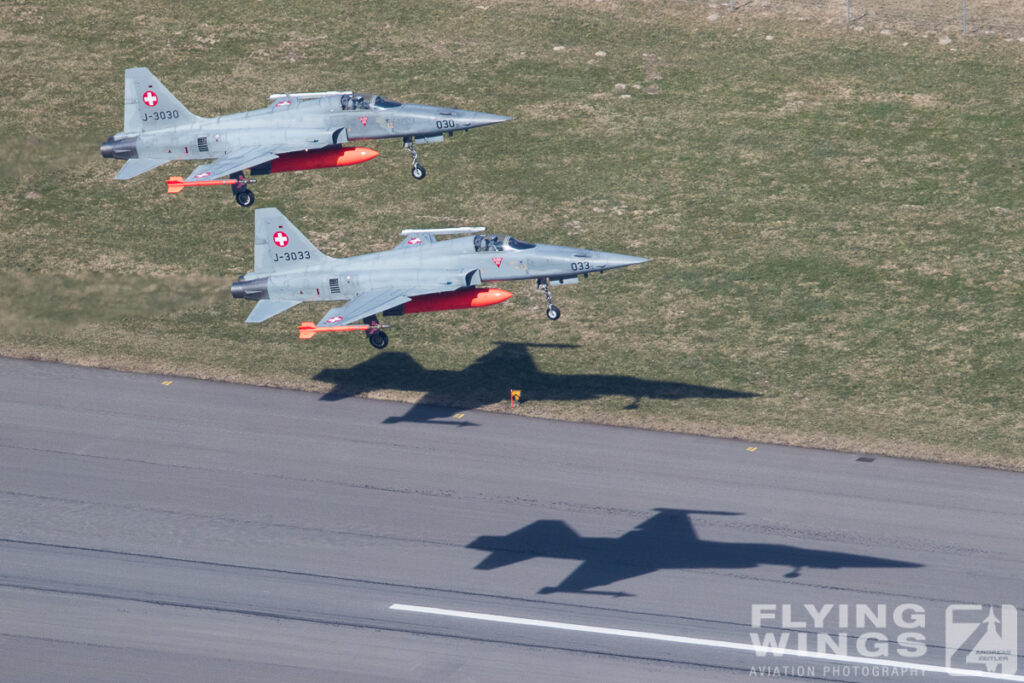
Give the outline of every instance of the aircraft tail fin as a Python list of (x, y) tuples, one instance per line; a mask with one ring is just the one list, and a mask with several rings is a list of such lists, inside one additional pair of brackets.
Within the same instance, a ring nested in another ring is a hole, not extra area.
[(124, 131), (128, 133), (136, 133), (172, 127), (197, 121), (202, 118), (193, 114), (145, 67), (125, 69), (124, 124)]
[(279, 270), (299, 269), (327, 262), (330, 258), (318, 250), (298, 228), (293, 224), (276, 208), (263, 208), (255, 210), (254, 268), (254, 273), (267, 274)]

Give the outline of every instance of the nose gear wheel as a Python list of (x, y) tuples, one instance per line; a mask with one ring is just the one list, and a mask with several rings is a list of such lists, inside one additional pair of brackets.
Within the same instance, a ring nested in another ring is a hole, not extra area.
[(537, 281), (537, 287), (543, 291), (546, 297), (548, 305), (546, 311), (546, 316), (551, 320), (557, 320), (560, 316), (560, 311), (553, 303), (553, 299), (547, 278), (539, 278)]
[(418, 154), (414, 146), (414, 138), (410, 137), (405, 137), (403, 140), (403, 147), (407, 149), (410, 153), (412, 158), (412, 170), (411, 172), (414, 179), (421, 180), (426, 176), (426, 170), (418, 161)]

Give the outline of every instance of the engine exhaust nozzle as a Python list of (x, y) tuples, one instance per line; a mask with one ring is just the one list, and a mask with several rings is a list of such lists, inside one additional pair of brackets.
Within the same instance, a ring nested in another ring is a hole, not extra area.
[(268, 277), (247, 280), (240, 279), (231, 284), (231, 293), (234, 298), (239, 298), (253, 300), (268, 299)]
[(137, 137), (129, 137), (118, 139), (111, 135), (107, 141), (101, 144), (101, 155), (105, 158), (112, 158), (126, 160), (138, 157), (137, 146)]

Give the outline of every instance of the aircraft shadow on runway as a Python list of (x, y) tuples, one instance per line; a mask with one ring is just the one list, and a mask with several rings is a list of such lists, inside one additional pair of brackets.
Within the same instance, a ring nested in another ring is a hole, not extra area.
[(465, 547), (490, 553), (474, 569), (492, 570), (537, 557), (580, 560), (581, 564), (557, 586), (541, 588), (538, 592), (544, 594), (560, 592), (598, 594), (619, 597), (633, 595), (622, 591), (593, 590), (598, 587), (665, 569), (742, 569), (771, 564), (792, 568), (784, 577), (796, 578), (804, 568), (912, 568), (924, 566), (916, 563), (840, 552), (817, 550), (788, 545), (738, 542), (730, 543), (700, 540), (688, 515), (738, 515), (743, 513), (656, 508), (655, 515), (619, 538), (581, 537), (562, 520), (539, 520), (505, 536), (480, 536)]
[(753, 398), (758, 394), (684, 383), (644, 379), (627, 376), (603, 374), (562, 374), (542, 372), (534, 362), (529, 348), (577, 349), (576, 345), (494, 342), (496, 347), (462, 370), (427, 370), (407, 353), (382, 353), (350, 369), (323, 369), (314, 379), (335, 384), (320, 400), (337, 400), (365, 391), (385, 389), (425, 392), (425, 396), (403, 415), (389, 418), (384, 423), (412, 421), (465, 425), (473, 424), (459, 420), (446, 420), (459, 411), (470, 410), (508, 398), (510, 389), (521, 389), (523, 401), (536, 400), (577, 401), (618, 394), (632, 400), (624, 409), (636, 409), (641, 398), (674, 399), (699, 398)]

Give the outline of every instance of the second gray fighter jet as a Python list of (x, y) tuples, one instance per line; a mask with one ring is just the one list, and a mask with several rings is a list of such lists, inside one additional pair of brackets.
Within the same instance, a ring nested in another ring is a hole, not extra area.
[(343, 146), (350, 141), (399, 137), (412, 156), (412, 176), (422, 180), (427, 173), (418, 160), (415, 143), (439, 142), (453, 133), (509, 120), (507, 116), (427, 105), (398, 103), (376, 95), (339, 91), (272, 94), (267, 108), (210, 118), (192, 114), (147, 68), (132, 68), (125, 70), (124, 128), (101, 145), (102, 157), (127, 160), (114, 178), (126, 180), (170, 161), (215, 159), (212, 163), (200, 165), (186, 178), (169, 181), (168, 192), (177, 192), (187, 185), (208, 184), (220, 177), (232, 176), (236, 202), (247, 207), (254, 201), (244, 171), (249, 168), (253, 175), (295, 170), (351, 165), (375, 158), (375, 150)]

